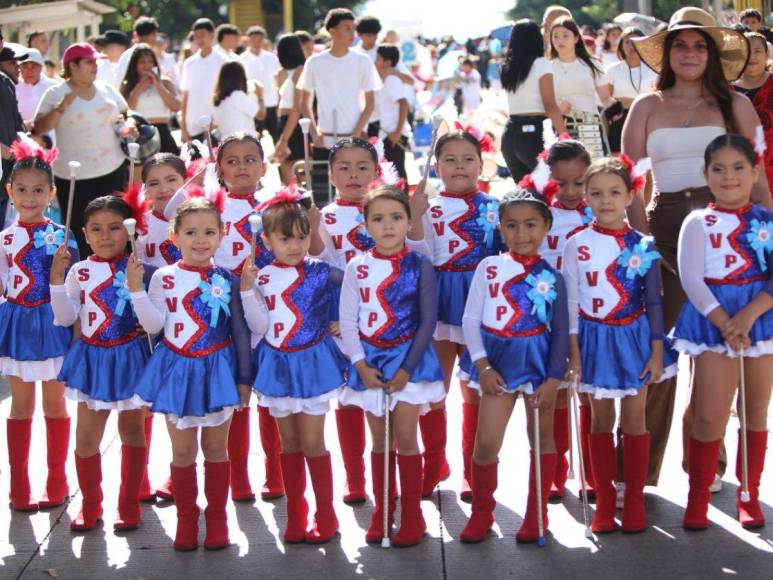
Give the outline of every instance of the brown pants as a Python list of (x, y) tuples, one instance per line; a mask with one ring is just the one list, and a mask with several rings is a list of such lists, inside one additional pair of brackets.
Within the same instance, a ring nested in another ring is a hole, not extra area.
[[(655, 193), (647, 209), (647, 218), (658, 249), (662, 257), (661, 267), (663, 291), (664, 328), (666, 333), (675, 325), (686, 297), (678, 276), (677, 261), (678, 238), (682, 223), (689, 213), (694, 210), (704, 208), (714, 199), (707, 186), (673, 193)], [(647, 394), (646, 423), (651, 436), (649, 470), (646, 483), (650, 485), (657, 485), (670, 431), (675, 402), (677, 377), (650, 386)], [(683, 424), (683, 432), (688, 434), (692, 419), (692, 409), (690, 404), (685, 412)], [(723, 474), (726, 466), (726, 454), (723, 446), (720, 461), (720, 470)], [(683, 465), (687, 464), (685, 455)]]

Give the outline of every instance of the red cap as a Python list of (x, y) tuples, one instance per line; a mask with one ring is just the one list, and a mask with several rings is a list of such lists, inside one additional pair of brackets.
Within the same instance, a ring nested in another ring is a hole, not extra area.
[(104, 56), (97, 52), (90, 44), (84, 43), (77, 43), (71, 45), (66, 49), (62, 58), (63, 67), (64, 66), (73, 61), (79, 59), (95, 59), (104, 58)]

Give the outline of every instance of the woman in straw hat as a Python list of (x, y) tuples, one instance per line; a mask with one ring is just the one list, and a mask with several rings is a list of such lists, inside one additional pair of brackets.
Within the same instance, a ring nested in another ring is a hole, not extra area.
[[(664, 314), (666, 328), (673, 327), (686, 296), (676, 273), (677, 241), (682, 222), (692, 210), (705, 207), (712, 199), (703, 174), (703, 155), (706, 147), (716, 136), (728, 133), (739, 133), (753, 140), (761, 123), (748, 98), (732, 91), (729, 84), (741, 75), (749, 58), (749, 43), (742, 33), (718, 26), (714, 17), (699, 8), (685, 7), (674, 13), (666, 30), (633, 42), (643, 61), (659, 74), (656, 92), (639, 97), (633, 104), (623, 131), (623, 151), (636, 161), (646, 157), (651, 157), (654, 192), (645, 216), (643, 203), (637, 199), (629, 215), (633, 226), (642, 231), (651, 231), (663, 260)], [(652, 436), (648, 485), (657, 484), (673, 413), (676, 378), (663, 382), (648, 391), (647, 425)], [(755, 203), (770, 204), (767, 179), (762, 174), (752, 194)]]

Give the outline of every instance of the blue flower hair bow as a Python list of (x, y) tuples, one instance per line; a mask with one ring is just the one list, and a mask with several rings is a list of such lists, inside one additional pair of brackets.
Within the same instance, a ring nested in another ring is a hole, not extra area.
[(765, 253), (773, 251), (773, 222), (762, 222), (756, 219), (750, 220), (751, 231), (746, 234), (747, 239), (752, 247), (755, 251), (762, 271), (767, 271), (767, 264), (765, 258)]
[(582, 217), (582, 221), (583, 225), (589, 225), (593, 222), (594, 218), (594, 216), (592, 210), (589, 206), (586, 206), (583, 213)]
[(116, 289), (116, 294), (118, 299), (115, 310), (115, 314), (122, 317), (126, 304), (128, 303), (133, 312), (133, 307), (130, 300), (130, 293), (127, 284), (127, 275), (125, 271), (119, 271), (115, 274), (112, 286)]
[(627, 248), (623, 250), (617, 261), (618, 265), (626, 268), (626, 278), (632, 279), (637, 275), (644, 276), (649, 270), (653, 262), (661, 257), (657, 251), (651, 250), (648, 247), (650, 242), (648, 238), (644, 238), (631, 250)]
[(548, 270), (543, 270), (538, 275), (530, 274), (527, 276), (526, 281), (532, 288), (528, 291), (527, 296), (533, 304), (530, 314), (536, 314), (538, 320), (544, 324), (548, 322), (548, 306), (553, 303), (557, 296), (557, 291), (555, 290), (556, 278), (554, 274)]
[(481, 203), (478, 207), (479, 216), (475, 222), (482, 227), (484, 231), (484, 241), (488, 249), (493, 248), (494, 238), (494, 233), (499, 224), (499, 204), (496, 200), (486, 203)]
[(231, 294), (231, 285), (224, 277), (218, 274), (214, 274), (211, 279), (211, 283), (204, 281), (200, 282), (199, 287), (201, 291), (201, 300), (211, 309), (210, 322), (210, 326), (214, 327), (218, 324), (219, 314), (221, 310), (228, 316), (230, 313), (229, 306)]
[(65, 233), (63, 229), (54, 229), (54, 224), (48, 224), (45, 230), (36, 231), (33, 236), (35, 248), (40, 248), (45, 246), (46, 254), (49, 255), (54, 255), (59, 247), (65, 242)]

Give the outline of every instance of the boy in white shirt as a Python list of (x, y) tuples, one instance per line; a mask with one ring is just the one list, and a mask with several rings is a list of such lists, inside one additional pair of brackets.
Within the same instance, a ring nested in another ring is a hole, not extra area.
[(197, 139), (203, 141), (205, 137), (204, 133), (206, 128), (199, 125), (198, 121), (204, 115), (212, 116), (214, 111), (213, 100), (214, 89), (221, 66), (227, 60), (221, 52), (212, 50), (215, 39), (215, 28), (213, 22), (207, 18), (200, 18), (194, 22), (192, 28), (194, 44), (200, 49), (183, 63), (180, 86), (182, 102), (181, 109), (182, 141), (187, 142)]
[(377, 47), (376, 59), (375, 64), (384, 86), (376, 92), (376, 102), (380, 120), (378, 136), (383, 140), (385, 157), (394, 164), (401, 178), (406, 179), (405, 162), (405, 154), (408, 149), (408, 138), (411, 132), (407, 122), (409, 107), (407, 91), (411, 90), (398, 77), (390, 73), (400, 59), (400, 51), (395, 45), (383, 44)]
[(461, 68), (458, 74), (458, 77), (461, 83), (462, 96), (463, 100), (463, 111), (465, 115), (470, 115), (476, 111), (480, 106), (481, 102), (481, 77), (471, 60), (468, 58), (462, 61)]
[(259, 82), (263, 88), (263, 94), (266, 116), (263, 121), (256, 121), (256, 127), (257, 131), (267, 130), (275, 141), (279, 139), (277, 111), (279, 96), (276, 75), (281, 68), (277, 56), (263, 48), (266, 35), (265, 29), (260, 26), (251, 26), (247, 31), (248, 41), (248, 47), (239, 57), (246, 70), (248, 80)]

